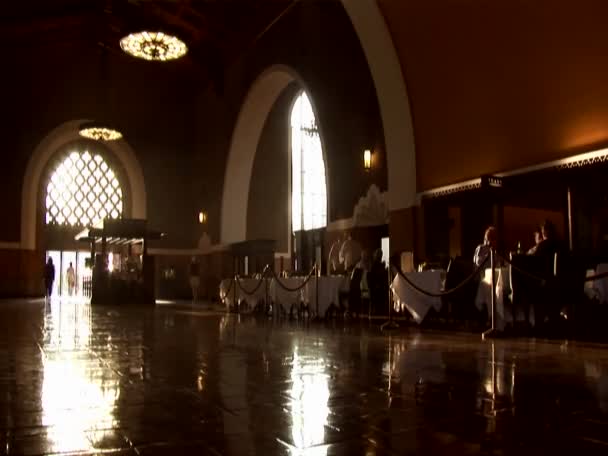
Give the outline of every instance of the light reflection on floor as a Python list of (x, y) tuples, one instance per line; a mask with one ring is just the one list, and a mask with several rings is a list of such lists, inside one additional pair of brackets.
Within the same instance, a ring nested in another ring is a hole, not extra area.
[(42, 412), (42, 425), (48, 428), (49, 452), (64, 452), (94, 450), (99, 442), (103, 440), (106, 430), (112, 430), (117, 423), (113, 413), (117, 399), (119, 398), (118, 375), (108, 368), (99, 367), (97, 359), (92, 355), (90, 346), (91, 330), (91, 307), (87, 301), (72, 299), (54, 299), (45, 305), (47, 311), (44, 323), (44, 343), (41, 347), (43, 358), (43, 382), (41, 394)]
[(603, 346), (521, 339), (482, 342), (477, 335), (421, 332), (408, 328), (385, 335), (367, 323), (315, 325), (274, 322), (218, 313), (217, 309), (198, 307), (186, 313), (181, 306), (133, 307), (90, 307), (85, 301), (67, 300), (1, 302), (0, 310), (0, 453), (26, 455), (53, 454), (95, 454), (130, 455), (163, 454), (332, 456), (337, 455), (397, 455), (514, 454), (521, 456), (544, 454), (608, 454), (608, 350)]
[(291, 452), (295, 455), (300, 455), (304, 449), (315, 446), (314, 451), (307, 451), (305, 455), (326, 456), (328, 447), (323, 446), (325, 439), (325, 428), (329, 411), (328, 403), (329, 395), (328, 376), (325, 370), (325, 363), (323, 359), (300, 354), (297, 345), (293, 353), (293, 361), (291, 373), (292, 388), (288, 393), (291, 399), (290, 405), (292, 420), (292, 436), (295, 447)]

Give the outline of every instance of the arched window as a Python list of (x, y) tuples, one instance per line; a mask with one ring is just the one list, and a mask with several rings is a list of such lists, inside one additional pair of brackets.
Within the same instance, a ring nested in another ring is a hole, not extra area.
[(311, 103), (306, 93), (302, 91), (298, 96), (293, 106), (291, 114), (292, 181), (292, 232), (321, 228), (327, 225), (327, 199), (325, 165), (319, 132)]
[(78, 226), (87, 226), (108, 218), (118, 218), (122, 216), (123, 210), (123, 194), (119, 180), (116, 174), (106, 162), (101, 155), (84, 152), (72, 152), (61, 161), (52, 172), (46, 188), (46, 224)]

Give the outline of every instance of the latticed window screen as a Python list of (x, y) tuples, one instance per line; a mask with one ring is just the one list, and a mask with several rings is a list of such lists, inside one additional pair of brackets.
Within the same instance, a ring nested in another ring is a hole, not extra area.
[(122, 216), (123, 208), (123, 195), (119, 180), (115, 173), (106, 162), (101, 155), (89, 153), (89, 151), (71, 153), (59, 163), (52, 173), (46, 189), (46, 224), (52, 224), (78, 226), (87, 226), (108, 218), (118, 218)]
[(295, 101), (291, 114), (292, 183), (292, 231), (309, 230), (325, 227), (327, 223), (327, 198), (325, 166), (320, 137), (313, 109), (307, 94), (303, 90)]

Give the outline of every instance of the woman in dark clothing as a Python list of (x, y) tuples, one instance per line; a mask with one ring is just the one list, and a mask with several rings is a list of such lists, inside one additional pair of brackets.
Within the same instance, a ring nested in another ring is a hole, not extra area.
[(49, 257), (45, 266), (45, 271), (44, 275), (45, 283), (46, 297), (50, 297), (52, 293), (54, 279), (55, 277), (55, 269), (52, 258)]

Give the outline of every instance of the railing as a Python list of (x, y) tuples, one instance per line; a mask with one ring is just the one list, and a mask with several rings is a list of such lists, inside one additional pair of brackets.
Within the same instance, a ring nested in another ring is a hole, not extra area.
[[(284, 283), (272, 268), (268, 265), (265, 266), (253, 289), (247, 289), (243, 284), (243, 280), (237, 273), (232, 277), (228, 289), (224, 291), (223, 300), (232, 290), (233, 296), (233, 304), (237, 313), (240, 312), (240, 305), (237, 301), (237, 287), (246, 295), (252, 296), (256, 294), (262, 285), (266, 284), (265, 295), (265, 303), (269, 305), (269, 282), (266, 280), (267, 276), (275, 280), (279, 287), (288, 292), (296, 292), (302, 290), (308, 283), (315, 274), (318, 270), (318, 266), (315, 264), (302, 283), (296, 287), (290, 287)], [(319, 309), (319, 279), (315, 280), (315, 292), (316, 314), (318, 317)]]

